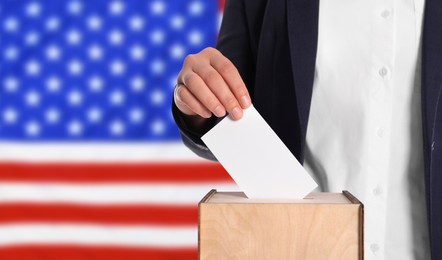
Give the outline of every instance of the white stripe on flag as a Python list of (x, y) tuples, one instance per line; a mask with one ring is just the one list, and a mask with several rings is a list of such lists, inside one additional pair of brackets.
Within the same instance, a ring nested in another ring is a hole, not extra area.
[(193, 153), (180, 142), (159, 143), (155, 144), (149, 143), (124, 143), (120, 144), (98, 143), (57, 143), (53, 144), (29, 143), (0, 142), (0, 161), (18, 161), (42, 163), (52, 163), (56, 162), (73, 163), (77, 162), (82, 163), (107, 163), (111, 162), (115, 163), (122, 162), (147, 162), (151, 161), (158, 162), (178, 162), (182, 161), (189, 162), (208, 162)]
[(0, 225), (0, 246), (7, 246), (24, 244), (28, 245), (33, 244), (43, 245), (48, 244), (52, 245), (63, 244), (76, 244), (92, 246), (94, 245), (117, 246), (127, 246), (150, 247), (165, 248), (188, 247), (196, 247), (197, 243), (197, 226), (171, 227), (145, 226), (133, 225), (128, 226), (100, 225), (55, 224), (9, 224), (7, 225)]
[(181, 204), (184, 205), (189, 205), (197, 203), (212, 189), (227, 191), (233, 191), (238, 190), (237, 185), (230, 183), (225, 183), (171, 184), (126, 184), (76, 184), (54, 183), (34, 183), (0, 182), (0, 202), (49, 202), (53, 203), (60, 202), (99, 204), (115, 204), (138, 203), (173, 205)]

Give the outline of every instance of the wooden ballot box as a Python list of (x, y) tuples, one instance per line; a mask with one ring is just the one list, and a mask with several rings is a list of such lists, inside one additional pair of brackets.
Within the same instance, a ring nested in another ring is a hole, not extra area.
[(352, 260), (363, 259), (363, 204), (347, 191), (340, 193), (311, 193), (306, 198), (297, 200), (268, 200), (248, 199), (242, 192), (218, 192), (212, 189), (202, 200), (199, 204), (199, 259), (204, 260), (240, 259), (255, 260), (263, 259), (274, 260), (283, 260), (290, 259), (301, 260), (348, 259)]

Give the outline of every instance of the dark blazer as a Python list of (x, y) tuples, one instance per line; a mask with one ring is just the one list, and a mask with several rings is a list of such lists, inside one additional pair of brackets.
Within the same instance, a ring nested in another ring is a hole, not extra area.
[[(299, 161), (303, 164), (306, 133), (313, 85), (318, 34), (318, 22), (319, 0), (231, 0), (226, 3), (223, 21), (217, 48), (236, 65), (249, 90), (255, 107)], [(424, 151), (427, 210), (428, 216), (432, 259), (442, 259), (442, 103), (441, 99), (442, 83), (442, 0), (426, 0), (425, 6), (422, 51), (422, 89), (423, 147), (416, 147)], [(213, 117), (207, 128), (200, 131), (196, 131), (187, 126), (175, 104), (172, 104), (172, 110), (184, 142), (192, 151), (205, 158), (216, 160), (200, 138), (203, 134), (221, 119)]]

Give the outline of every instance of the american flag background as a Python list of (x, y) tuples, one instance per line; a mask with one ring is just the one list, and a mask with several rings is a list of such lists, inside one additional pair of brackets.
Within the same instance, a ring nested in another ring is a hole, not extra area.
[(171, 100), (176, 78), (186, 55), (215, 45), (223, 3), (216, 0), (62, 0), (0, 0), (0, 259), (197, 259), (197, 202), (212, 188), (231, 190), (237, 187), (219, 164), (205, 161), (192, 154), (182, 143), (171, 114)]

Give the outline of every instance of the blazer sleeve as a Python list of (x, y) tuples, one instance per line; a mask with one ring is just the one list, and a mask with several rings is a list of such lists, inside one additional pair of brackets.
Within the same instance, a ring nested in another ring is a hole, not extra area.
[[(247, 23), (245, 5), (244, 0), (227, 0), (225, 5), (222, 23), (216, 48), (236, 66), (252, 97), (253, 76), (251, 72), (253, 71), (253, 65), (252, 56), (250, 52), (250, 44), (249, 33)], [(202, 136), (222, 119), (213, 115), (202, 129), (193, 129), (190, 125), (186, 124), (185, 118), (172, 99), (172, 113), (175, 121), (178, 127), (184, 144), (197, 155), (204, 158), (215, 161), (217, 160), (201, 139)]]

